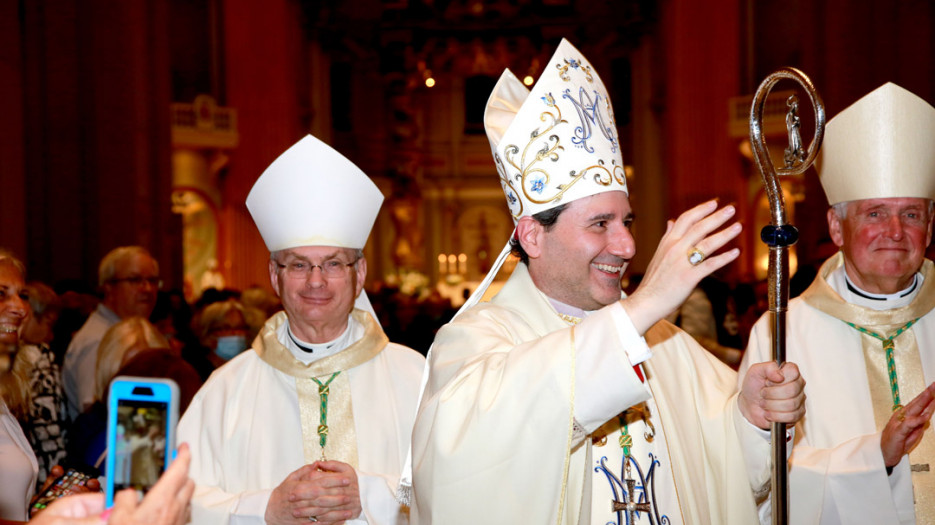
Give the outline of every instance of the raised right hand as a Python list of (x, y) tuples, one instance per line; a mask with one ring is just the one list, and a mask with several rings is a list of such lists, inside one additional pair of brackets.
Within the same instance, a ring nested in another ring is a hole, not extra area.
[[(674, 221), (670, 220), (665, 234), (661, 240), (640, 285), (632, 295), (621, 302), (638, 332), (642, 335), (653, 325), (673, 312), (679, 307), (702, 279), (736, 259), (740, 252), (737, 247), (723, 253), (715, 254), (742, 231), (742, 226), (736, 222), (719, 231), (715, 232), (736, 214), (736, 210), (731, 204), (718, 210), (716, 200), (710, 200), (687, 211)], [(690, 264), (688, 254), (693, 247), (707, 255), (703, 261), (695, 265)]]

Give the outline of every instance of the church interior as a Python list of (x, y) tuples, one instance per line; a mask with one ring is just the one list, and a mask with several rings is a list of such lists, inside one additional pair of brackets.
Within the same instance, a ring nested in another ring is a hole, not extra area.
[[(228, 288), (268, 287), (267, 251), (247, 211), (244, 199), (258, 176), (282, 152), (309, 132), (334, 147), (372, 177), (386, 198), (365, 250), (369, 267), (367, 288), (378, 303), (383, 289), (407, 296), (414, 304), (441, 299), (456, 307), (485, 274), (513, 229), (483, 127), (483, 109), (495, 81), (506, 67), (531, 87), (563, 36), (590, 58), (611, 93), (636, 221), (637, 255), (629, 267), (630, 280), (644, 271), (669, 218), (709, 198), (735, 204), (745, 228), (738, 241), (742, 257), (717, 275), (724, 283), (760, 283), (766, 276), (767, 248), (758, 240), (761, 227), (769, 222), (769, 206), (749, 142), (749, 105), (760, 81), (777, 68), (792, 65), (809, 75), (821, 95), (829, 118), (884, 82), (894, 82), (935, 103), (935, 4), (922, 0), (885, 3), (836, 0), (743, 0), (703, 2), (692, 0), (138, 0), (14, 0), (0, 3), (0, 99), (5, 105), (0, 126), (0, 244), (27, 262), (30, 280), (95, 282), (100, 258), (117, 245), (145, 245), (159, 261), (165, 289), (180, 289), (191, 302), (217, 278)], [(792, 254), (792, 268), (816, 266), (835, 250), (824, 223), (827, 206), (814, 170), (782, 180), (789, 220), (801, 230)], [(780, 161), (786, 144), (785, 99), (795, 84), (779, 84), (768, 103), (763, 125), (773, 157)], [(803, 141), (812, 140), (814, 116), (807, 95), (801, 95)], [(417, 305), (409, 315), (427, 315)]]

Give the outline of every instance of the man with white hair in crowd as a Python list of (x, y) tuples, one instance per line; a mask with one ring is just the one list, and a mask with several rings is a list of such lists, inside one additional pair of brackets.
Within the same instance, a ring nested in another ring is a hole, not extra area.
[(268, 267), (271, 284), (285, 308), (268, 320), (250, 349), (236, 356), (210, 376), (179, 423), (179, 439), (191, 443), (193, 460), (191, 475), (197, 485), (192, 511), (192, 523), (349, 523), (392, 524), (408, 522), (406, 509), (395, 500), (396, 487), (409, 444), (424, 359), (418, 352), (389, 342), (369, 308), (363, 288), (368, 266), (362, 251), (383, 200), (381, 192), (357, 166), (310, 134), (282, 154), (259, 178), (247, 198), (247, 206), (270, 252)]
[(73, 419), (90, 407), (95, 401), (95, 366), (97, 358), (97, 349), (105, 332), (120, 320), (135, 316), (148, 318), (154, 309), (160, 284), (158, 263), (145, 248), (138, 246), (126, 246), (113, 249), (101, 260), (98, 273), (100, 286), (104, 295), (103, 300), (73, 337), (66, 351), (62, 372), (69, 419)]

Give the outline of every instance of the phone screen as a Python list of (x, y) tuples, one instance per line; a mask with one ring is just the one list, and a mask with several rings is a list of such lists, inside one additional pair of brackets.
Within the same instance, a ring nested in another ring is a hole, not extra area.
[(145, 493), (157, 482), (166, 465), (166, 440), (169, 403), (160, 401), (120, 399), (117, 403), (114, 467), (112, 474), (115, 491), (130, 488)]

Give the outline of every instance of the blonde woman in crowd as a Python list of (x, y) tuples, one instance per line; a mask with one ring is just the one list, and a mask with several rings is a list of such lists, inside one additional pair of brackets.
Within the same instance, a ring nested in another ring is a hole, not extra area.
[(38, 469), (38, 463), (31, 446), (18, 421), (27, 417), (29, 403), (28, 387), (24, 378), (12, 369), (19, 343), (18, 333), (29, 312), (24, 280), (25, 268), (22, 263), (5, 250), (0, 249), (0, 488), (0, 519), (23, 521), (27, 519), (28, 503), (34, 494)]
[(148, 377), (162, 377), (174, 380), (180, 388), (179, 411), (183, 412), (200, 386), (201, 381), (196, 371), (175, 352), (171, 350), (168, 341), (150, 322), (141, 317), (132, 317), (119, 322), (107, 330), (98, 349), (95, 373), (95, 402), (88, 410), (77, 417), (70, 433), (68, 448), (69, 461), (73, 464), (81, 464), (99, 469), (103, 466), (106, 453), (106, 402), (109, 385), (114, 378), (121, 375)]

